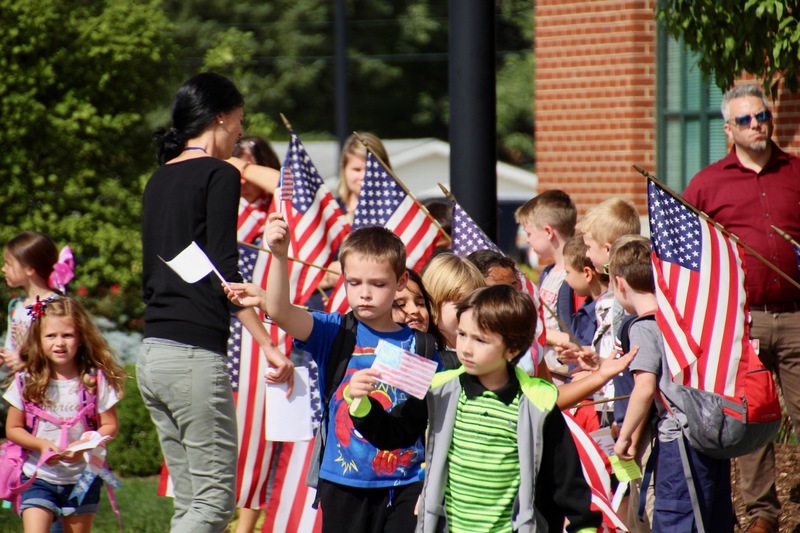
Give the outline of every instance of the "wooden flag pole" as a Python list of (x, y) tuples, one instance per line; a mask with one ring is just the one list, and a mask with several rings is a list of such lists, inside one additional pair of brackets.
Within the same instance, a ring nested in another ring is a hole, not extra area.
[(452, 241), (451, 237), (447, 234), (436, 219), (431, 215), (427, 209), (405, 185), (396, 175), (393, 171), (371, 148), (369, 144), (358, 132), (353, 132), (359, 140), (370, 152), (377, 160), (389, 173), (392, 177), (410, 198), (419, 206), (421, 210), (432, 222), (440, 231), (443, 236), (450, 242)]
[(286, 117), (281, 113), (279, 113), (279, 115), (285, 127), (289, 132), (293, 132), (294, 131), (291, 125)]
[(800, 284), (791, 277), (761, 255), (735, 235), (727, 230), (720, 224), (713, 220), (709, 216), (692, 205), (654, 176), (642, 168), (637, 165), (633, 165), (634, 169), (648, 179), (655, 183), (683, 205), (696, 214), (705, 221), (711, 224), (720, 231), (731, 239), (735, 243), (740, 245), (754, 257), (788, 281), (800, 290)]
[(794, 246), (798, 248), (800, 248), (800, 244), (797, 243), (788, 233), (781, 229), (773, 225), (770, 226), (782, 237)]
[[(314, 264), (303, 260), (291, 257), (286, 258), (291, 261), (297, 262), (305, 265), (311, 267), (330, 273), (334, 274), (339, 275), (340, 273), (331, 269)], [(237, 241), (240, 245), (271, 254), (271, 250), (265, 248), (259, 247), (255, 245), (240, 241)]]
[(582, 348), (582, 344), (572, 333), (569, 328), (563, 322), (556, 313), (544, 300), (540, 298), (540, 302), (543, 306), (557, 322), (559, 326), (563, 332), (567, 333), (570, 339), (579, 349)]
[(437, 183), (437, 184), (440, 188), (444, 194), (446, 198), (454, 203), (457, 203), (457, 201), (450, 191), (441, 183)]

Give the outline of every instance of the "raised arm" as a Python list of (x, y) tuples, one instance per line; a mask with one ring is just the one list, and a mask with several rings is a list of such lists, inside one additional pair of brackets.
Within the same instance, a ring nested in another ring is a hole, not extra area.
[(265, 295), (263, 308), (268, 309), (269, 316), (285, 331), (299, 341), (307, 341), (313, 327), (313, 318), (308, 311), (292, 304), (290, 297), (290, 291), (288, 271), (288, 250), (290, 239), (290, 229), (282, 213), (272, 213), (269, 217), (269, 222), (266, 232), (267, 243), (273, 254), (268, 275), (268, 289)]

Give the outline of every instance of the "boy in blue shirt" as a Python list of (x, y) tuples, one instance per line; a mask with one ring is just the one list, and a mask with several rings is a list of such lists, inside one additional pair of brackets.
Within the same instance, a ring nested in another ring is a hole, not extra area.
[[(342, 392), (356, 371), (372, 366), (378, 341), (383, 340), (410, 351), (414, 351), (415, 337), (410, 327), (393, 321), (392, 308), (396, 293), (404, 288), (408, 279), (405, 244), (387, 228), (375, 226), (358, 229), (346, 238), (339, 251), (348, 302), (357, 320), (356, 343), (342, 381), (331, 396), (328, 407), (327, 438), (319, 474), (319, 498), (323, 516), (323, 533), (367, 533), (373, 531), (401, 532), (413, 530), (416, 520), (414, 508), (422, 486), (423, 443), (421, 437), (393, 450), (379, 450), (354, 430)], [(281, 213), (272, 213), (265, 238), (272, 252), (266, 292), (254, 284), (231, 284), (233, 291), (231, 298), (243, 305), (258, 305), (280, 327), (294, 338), (297, 346), (311, 354), (318, 365), (321, 390), (325, 385), (327, 375), (337, 370), (327, 363), (332, 358), (331, 349), (342, 324), (342, 315), (311, 312), (291, 304), (287, 261), (289, 229)], [(382, 383), (376, 390), (382, 404), (387, 408), (406, 401), (408, 394)]]

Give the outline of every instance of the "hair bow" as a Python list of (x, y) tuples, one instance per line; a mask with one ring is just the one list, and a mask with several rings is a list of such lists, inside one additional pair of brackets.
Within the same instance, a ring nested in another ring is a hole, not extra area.
[(70, 282), (74, 277), (74, 259), (70, 246), (65, 246), (60, 252), (57, 263), (53, 265), (53, 271), (48, 279), (48, 285), (52, 288), (65, 292), (66, 284)]
[(31, 305), (26, 307), (28, 316), (34, 321), (40, 319), (45, 313), (46, 305), (46, 301), (42, 301), (37, 294), (36, 301)]

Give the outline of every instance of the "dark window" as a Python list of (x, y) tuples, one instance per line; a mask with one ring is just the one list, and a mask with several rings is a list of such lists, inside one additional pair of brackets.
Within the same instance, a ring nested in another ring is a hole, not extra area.
[(678, 193), (683, 190), (694, 175), (703, 167), (726, 156), (726, 140), (720, 108), (722, 93), (712, 80), (704, 81), (702, 74), (696, 65), (696, 56), (683, 48), (683, 43), (673, 39), (663, 28), (659, 27), (657, 49), (657, 89), (656, 94), (657, 152), (657, 177)]

